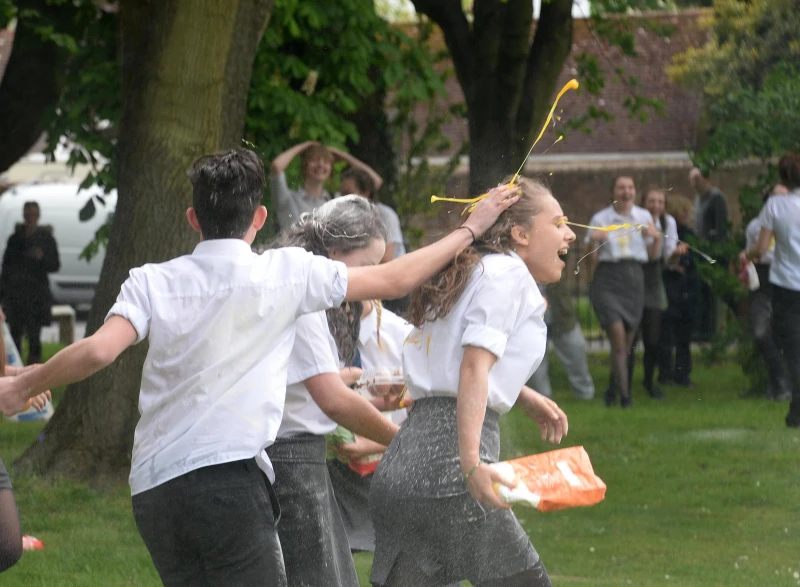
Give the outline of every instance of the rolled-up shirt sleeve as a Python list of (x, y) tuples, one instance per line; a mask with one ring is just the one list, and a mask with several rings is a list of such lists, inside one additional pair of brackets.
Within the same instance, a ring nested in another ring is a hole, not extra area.
[(461, 342), (461, 346), (473, 346), (483, 348), (495, 355), (498, 359), (502, 357), (505, 351), (508, 338), (527, 307), (527, 300), (525, 294), (525, 280), (531, 279), (524, 267), (514, 267), (499, 275), (483, 276), (464, 314), (466, 326)]
[(305, 293), (298, 307), (298, 315), (306, 314), (340, 306), (344, 300), (347, 291), (348, 275), (347, 267), (343, 263), (331, 260), (321, 256), (306, 253), (307, 274)]
[(105, 317), (105, 322), (113, 315), (120, 316), (128, 320), (133, 326), (137, 333), (137, 338), (134, 344), (138, 344), (148, 336), (151, 319), (151, 308), (147, 288), (147, 281), (142, 268), (131, 269), (128, 279), (123, 284), (116, 301)]
[[(758, 217), (758, 221), (761, 227), (774, 232), (775, 216), (774, 206), (772, 206), (774, 200), (768, 199), (766, 203), (763, 207)], [(756, 243), (758, 240), (758, 235), (756, 235)]]
[(301, 382), (318, 375), (328, 373), (339, 373), (339, 364), (338, 357), (334, 355), (325, 312), (318, 312), (301, 316), (296, 323), (296, 333), (294, 345), (289, 360), (287, 374), (287, 384), (291, 385)]

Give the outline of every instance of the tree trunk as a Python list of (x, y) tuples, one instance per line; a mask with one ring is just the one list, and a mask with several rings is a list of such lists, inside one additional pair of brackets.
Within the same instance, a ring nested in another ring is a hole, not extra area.
[(60, 91), (59, 74), (62, 69), (65, 53), (51, 40), (42, 38), (34, 29), (34, 25), (52, 25), (65, 10), (75, 10), (71, 7), (51, 6), (42, 0), (19, 0), (16, 7), (20, 10), (37, 10), (41, 16), (35, 20), (22, 19), (16, 28), (12, 50), (0, 86), (0, 136), (4, 137), (0, 145), (0, 173), (5, 171), (27, 153), (43, 133), (42, 115), (56, 104)]
[(474, 17), (471, 29), (459, 0), (412, 0), (417, 11), (427, 15), (442, 29), (467, 104), (470, 142), (470, 170), (469, 191), (471, 195), (478, 195), (518, 169), (546, 113), (559, 75), (570, 50), (572, 41), (572, 0), (551, 0), (543, 2), (534, 40), (531, 44), (532, 8), (531, 0), (474, 0)]
[[(120, 4), (122, 101), (118, 149), (118, 203), (105, 260), (86, 330), (93, 333), (102, 323), (131, 267), (162, 261), (191, 252), (198, 239), (184, 219), (185, 209), (191, 205), (191, 188), (185, 172), (196, 157), (206, 153), (240, 146), (253, 60), (275, 0), (159, 0), (122, 0)], [(147, 348), (145, 342), (124, 352), (114, 364), (84, 381), (70, 386), (52, 420), (45, 427), (42, 440), (29, 448), (18, 462), (24, 470), (96, 481), (105, 477), (117, 478), (129, 470), (134, 429), (139, 417), (137, 405), (142, 365)]]
[(384, 181), (383, 188), (378, 195), (378, 200), (388, 204), (392, 203), (392, 190), (396, 183), (397, 161), (385, 108), (386, 94), (382, 89), (375, 92), (364, 101), (360, 109), (348, 118), (354, 123), (359, 133), (359, 143), (348, 142), (347, 146), (350, 153), (370, 166), (381, 176)]

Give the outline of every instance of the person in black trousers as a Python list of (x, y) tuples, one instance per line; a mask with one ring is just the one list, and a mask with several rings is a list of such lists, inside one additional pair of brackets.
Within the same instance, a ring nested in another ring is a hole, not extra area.
[[(660, 344), (659, 373), (658, 381), (662, 384), (674, 384), (686, 387), (691, 385), (690, 375), (692, 368), (692, 361), (690, 348), (700, 294), (701, 282), (696, 269), (694, 253), (690, 250), (675, 261), (666, 265), (663, 275), (663, 281), (669, 306), (662, 316)], [(688, 225), (692, 210), (691, 201), (685, 197), (677, 195), (671, 197), (669, 202), (672, 214), (676, 219), (678, 238), (683, 242), (694, 238), (694, 233)]]
[(40, 209), (36, 202), (25, 202), (23, 209), (24, 223), (17, 224), (15, 231), (9, 238), (2, 262), (2, 273), (0, 277), (0, 303), (7, 318), (9, 329), (17, 347), (21, 352), (23, 334), (27, 335), (29, 349), (26, 364), (41, 363), (41, 328), (52, 323), (51, 307), (53, 302), (49, 284), (48, 273), (58, 272), (60, 263), (57, 245), (50, 228), (39, 226)]

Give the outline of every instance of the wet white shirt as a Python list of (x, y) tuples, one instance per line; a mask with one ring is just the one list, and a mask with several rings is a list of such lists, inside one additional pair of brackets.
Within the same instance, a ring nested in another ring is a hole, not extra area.
[[(274, 441), (283, 415), (288, 359), (295, 340), (295, 322), (300, 315), (340, 305), (347, 291), (347, 269), (344, 265), (296, 248), (274, 249), (257, 256), (243, 240), (224, 239), (200, 242), (192, 253), (161, 264), (149, 264), (132, 269), (106, 319), (116, 314), (129, 320), (138, 333), (137, 342), (149, 337), (149, 350), (144, 363), (139, 398), (140, 419), (135, 431), (130, 478), (131, 492), (136, 495), (195, 469), (253, 457)], [(266, 473), (272, 477), (271, 466), (266, 462)]]
[(476, 267), (462, 295), (445, 318), (423, 325), (423, 329), (414, 329), (409, 336), (403, 351), (403, 362), (410, 393), (414, 399), (436, 396), (457, 397), (459, 374), (465, 346), (481, 347), (493, 353), (498, 359), (489, 373), (487, 406), (501, 414), (507, 412), (515, 404), (522, 387), (541, 363), (545, 350), (547, 333), (544, 318), (546, 304), (536, 284), (522, 260), (513, 253), (509, 255), (495, 254), (484, 256), (481, 263)]
[(661, 226), (660, 218), (655, 218), (655, 224), (658, 230), (662, 232), (661, 257), (664, 262), (667, 262), (673, 254), (679, 243), (677, 228), (677, 224), (675, 218), (668, 214), (664, 214), (665, 223), (665, 227)]
[[(363, 370), (382, 368), (402, 368), (402, 358), (404, 343), (407, 337), (413, 329), (412, 325), (399, 316), (384, 308), (381, 313), (380, 336), (378, 329), (377, 310), (374, 308), (361, 322), (358, 347), (360, 352)], [(407, 418), (407, 412), (404, 408), (384, 413), (396, 424), (400, 424)], [(368, 399), (371, 397), (366, 389), (362, 394)]]
[(315, 376), (327, 373), (340, 374), (340, 364), (336, 343), (329, 329), (325, 311), (300, 317), (297, 321), (297, 332), (289, 361), (287, 377), (286, 400), (283, 417), (278, 434), (278, 438), (287, 438), (305, 433), (319, 435), (329, 434), (336, 429), (337, 423), (330, 419), (318, 406), (304, 384), (305, 380)]
[[(599, 262), (615, 262), (625, 260), (634, 260), (645, 264), (649, 260), (647, 248), (654, 240), (650, 237), (644, 237), (641, 231), (634, 228), (621, 228), (607, 233), (607, 241), (592, 243), (593, 248), (600, 247), (597, 253)], [(594, 215), (588, 223), (593, 226), (607, 226), (619, 224), (647, 225), (654, 222), (652, 216), (648, 210), (635, 205), (633, 206), (629, 215), (622, 216), (610, 205)], [(591, 231), (587, 231), (585, 242), (590, 243), (589, 238)]]
[(783, 195), (773, 195), (768, 199), (759, 216), (761, 226), (770, 230), (774, 233), (775, 241), (774, 256), (770, 271), (770, 282), (781, 287), (800, 292), (800, 190), (795, 190), (791, 194)]

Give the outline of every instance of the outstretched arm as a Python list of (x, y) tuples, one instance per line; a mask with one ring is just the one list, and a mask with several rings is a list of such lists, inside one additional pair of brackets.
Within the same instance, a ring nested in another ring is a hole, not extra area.
[(404, 296), (429, 279), (453, 260), (458, 251), (470, 245), (473, 240), (473, 234), (478, 237), (491, 227), (502, 212), (518, 200), (517, 188), (504, 185), (490, 191), (488, 196), (480, 201), (465, 223), (445, 237), (433, 244), (378, 266), (349, 268), (346, 300), (395, 299)]
[(388, 420), (362, 396), (346, 387), (339, 374), (335, 373), (324, 373), (305, 380), (304, 384), (314, 400), (323, 412), (334, 421), (356, 434), (366, 437), (387, 447), (398, 430), (398, 426)]
[(306, 141), (306, 142), (298, 144), (290, 148), (279, 155), (272, 161), (270, 168), (271, 174), (276, 176), (281, 174), (290, 164), (293, 159), (309, 147), (318, 143), (315, 141)]
[(383, 181), (378, 173), (368, 165), (355, 157), (347, 153), (333, 147), (327, 146), (328, 150), (333, 153), (335, 157), (344, 161), (353, 168), (362, 170), (368, 174), (374, 185), (374, 189), (376, 193), (382, 186)]
[(38, 368), (29, 370), (15, 377), (0, 378), (0, 412), (6, 415), (12, 415), (24, 410), (27, 400), (41, 394), (47, 390), (82, 380), (112, 363), (125, 349), (136, 341), (138, 336), (132, 324), (126, 319), (119, 316), (112, 316), (95, 334), (68, 346)]

